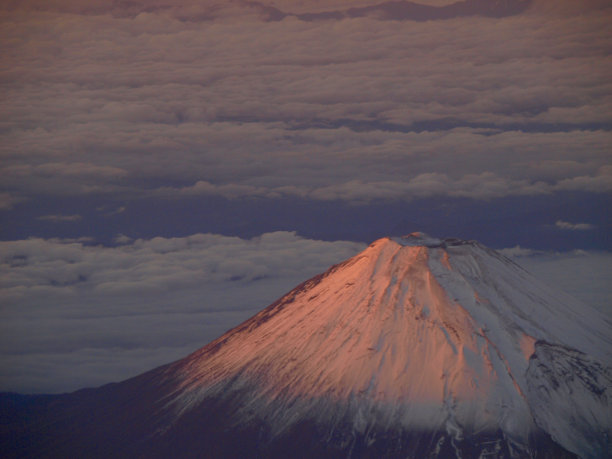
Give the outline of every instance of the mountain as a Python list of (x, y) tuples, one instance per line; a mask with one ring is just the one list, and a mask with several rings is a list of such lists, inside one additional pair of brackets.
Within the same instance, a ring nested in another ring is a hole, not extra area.
[(5, 393), (0, 399), (0, 451), (3, 457), (412, 457), (475, 457), (599, 458), (611, 456), (612, 339), (610, 323), (598, 312), (541, 283), (510, 260), (476, 242), (453, 239), (438, 240), (416, 232), (403, 238), (381, 238), (356, 256), (307, 281), (247, 321), (187, 357), (124, 382), (58, 396), (28, 396)]

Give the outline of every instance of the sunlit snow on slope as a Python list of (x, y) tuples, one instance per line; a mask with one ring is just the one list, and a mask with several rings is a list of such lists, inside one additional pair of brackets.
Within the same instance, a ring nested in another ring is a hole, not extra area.
[[(301, 285), (256, 316), (165, 371), (176, 388), (170, 403), (179, 418), (209, 397), (232, 397), (246, 394), (240, 410), (241, 423), (253, 417), (264, 418), (278, 434), (303, 419), (315, 419), (332, 425), (349, 422), (357, 433), (388, 428), (444, 430), (456, 440), (480, 432), (502, 432), (512, 452), (527, 451), (530, 433), (542, 428), (564, 447), (585, 457), (597, 454), (588, 439), (611, 430), (605, 378), (587, 372), (580, 377), (603, 391), (587, 408), (595, 415), (568, 420), (554, 404), (542, 416), (535, 416), (533, 398), (557, 379), (571, 377), (552, 368), (544, 378), (533, 370), (534, 353), (543, 342), (566, 346), (600, 361), (600, 368), (610, 367), (610, 326), (600, 314), (560, 293), (548, 289), (508, 259), (472, 241), (434, 239), (418, 232), (403, 238), (378, 240), (358, 255)], [(558, 433), (570, 429), (579, 432), (569, 437)]]

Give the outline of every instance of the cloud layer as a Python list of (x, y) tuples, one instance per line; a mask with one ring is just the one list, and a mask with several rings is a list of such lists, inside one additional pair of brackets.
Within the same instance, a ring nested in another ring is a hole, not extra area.
[(0, 298), (2, 321), (0, 328), (0, 390), (37, 391), (62, 391), (122, 379), (183, 356), (198, 348), (259, 310), (299, 283), (362, 250), (363, 244), (347, 242), (327, 242), (305, 239), (288, 232), (276, 232), (249, 239), (243, 239), (210, 234), (197, 234), (182, 238), (132, 239), (120, 236), (115, 247), (96, 246), (86, 241), (32, 239), (0, 243)]
[(558, 220), (555, 224), (556, 227), (563, 230), (567, 230), (576, 231), (576, 230), (583, 231), (591, 230), (595, 228), (595, 226), (591, 224), (587, 223), (572, 223), (560, 220)]
[[(254, 2), (85, 2), (59, 1), (5, 3), (1, 17), (3, 90), (1, 146), (3, 188), (0, 207), (7, 208), (40, 195), (119, 194), (125, 198), (211, 194), (232, 198), (301, 196), (308, 199), (355, 201), (413, 199), (425, 196), (455, 196), (482, 199), (566, 191), (612, 192), (612, 170), (609, 165), (612, 59), (611, 10), (602, 2), (535, 2), (522, 14), (499, 18), (471, 16), (441, 21), (385, 21), (379, 15), (327, 20), (299, 20), (300, 14), (346, 9), (346, 2), (276, 2), (273, 7), (298, 14), (271, 21), (267, 4)], [(380, 2), (362, 1), (356, 6), (365, 7)]]

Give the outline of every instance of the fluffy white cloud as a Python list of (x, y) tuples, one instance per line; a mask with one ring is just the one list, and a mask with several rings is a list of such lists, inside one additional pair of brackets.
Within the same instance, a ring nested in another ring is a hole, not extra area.
[(563, 230), (569, 230), (574, 231), (579, 230), (581, 231), (594, 229), (595, 227), (594, 225), (586, 223), (572, 223), (560, 220), (558, 220), (555, 224), (556, 227)]
[(36, 291), (52, 292), (60, 297), (86, 293), (136, 293), (145, 296), (178, 289), (198, 287), (204, 283), (249, 282), (267, 278), (302, 276), (304, 272), (313, 273), (355, 253), (362, 245), (358, 243), (313, 241), (287, 232), (267, 233), (251, 240), (210, 234), (198, 234), (181, 238), (131, 239), (124, 235), (117, 236), (118, 247), (108, 247), (86, 244), (82, 242), (35, 238), (19, 241), (0, 242), (2, 279), (0, 285), (3, 299), (22, 298)]
[(0, 242), (0, 302), (2, 306), (2, 323), (0, 327), (0, 389), (39, 392), (69, 390), (125, 378), (180, 357), (198, 348), (275, 300), (295, 285), (362, 250), (363, 244), (348, 242), (326, 242), (301, 238), (294, 233), (274, 232), (248, 240), (211, 234), (198, 234), (181, 238), (132, 239), (126, 236), (118, 236), (118, 247), (93, 246), (90, 240), (31, 239), (18, 241)]
[(557, 191), (570, 189), (584, 191), (605, 192), (612, 191), (612, 176), (608, 168), (599, 168), (604, 171), (593, 177), (578, 177), (553, 183), (542, 181), (530, 181), (526, 179), (513, 179), (501, 176), (491, 172), (484, 172), (477, 174), (468, 174), (455, 178), (443, 173), (422, 173), (404, 180), (385, 180), (375, 181), (364, 179), (355, 179), (342, 183), (317, 187), (302, 185), (271, 186), (269, 187), (233, 184), (222, 184), (218, 185), (202, 180), (197, 181), (194, 185), (177, 188), (163, 187), (151, 192), (153, 196), (173, 196), (216, 195), (232, 199), (236, 198), (257, 196), (271, 198), (294, 196), (318, 200), (345, 200), (355, 202), (367, 202), (380, 199), (399, 199), (408, 200), (422, 197), (441, 196), (462, 197), (485, 200), (509, 196), (522, 196), (552, 194)]

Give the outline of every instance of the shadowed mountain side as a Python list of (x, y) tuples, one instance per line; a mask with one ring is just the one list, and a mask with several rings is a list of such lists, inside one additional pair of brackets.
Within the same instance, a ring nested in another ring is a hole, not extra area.
[[(501, 432), (483, 432), (470, 436), (468, 440), (458, 441), (444, 430), (408, 431), (397, 429), (354, 432), (349, 418), (340, 422), (332, 428), (313, 419), (301, 420), (279, 435), (273, 435), (268, 424), (259, 418), (242, 424), (227, 414), (239, 411), (249, 397), (247, 393), (224, 399), (209, 398), (169, 427), (165, 424), (169, 415), (158, 402), (163, 393), (158, 384), (159, 369), (128, 381), (62, 396), (26, 396), (14, 394), (0, 394), (0, 450), (3, 458), (35, 457), (40, 458), (165, 458), (169, 457), (192, 458), (309, 458), (389, 458), (456, 457), (457, 452), (468, 458), (478, 457), (484, 452), (488, 457), (513, 458)], [(557, 445), (542, 431), (530, 438), (534, 459), (574, 459), (578, 457)]]

